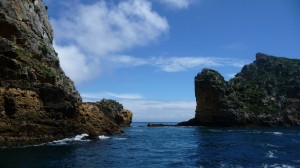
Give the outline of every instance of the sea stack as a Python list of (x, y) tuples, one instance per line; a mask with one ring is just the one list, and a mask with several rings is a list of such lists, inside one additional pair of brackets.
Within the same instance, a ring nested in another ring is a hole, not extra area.
[(76, 135), (80, 133), (105, 134), (119, 133), (122, 132), (116, 122), (101, 111), (97, 105), (92, 103), (83, 103), (80, 96), (73, 83), (65, 74), (61, 68), (58, 56), (53, 47), (53, 31), (47, 13), (47, 7), (44, 6), (41, 0), (18, 0), (12, 1), (6, 0), (0, 2), (0, 89), (0, 147), (13, 146), (18, 146), (41, 143)]
[(224, 126), (285, 126), (300, 125), (300, 59), (291, 59), (280, 57), (276, 57), (260, 53), (256, 53), (256, 60), (252, 63), (243, 67), (241, 72), (235, 75), (233, 79), (227, 81), (216, 71), (208, 69), (203, 69), (195, 78), (195, 95), (197, 104), (195, 117), (189, 121), (180, 123), (178, 125)]

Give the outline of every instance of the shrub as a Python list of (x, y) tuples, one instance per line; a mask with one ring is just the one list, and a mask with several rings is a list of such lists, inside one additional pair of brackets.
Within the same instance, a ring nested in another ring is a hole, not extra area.
[(96, 102), (96, 104), (100, 107), (102, 111), (110, 115), (115, 116), (115, 113), (119, 112), (123, 110), (123, 105), (116, 101), (116, 100), (107, 99), (103, 99), (100, 101)]

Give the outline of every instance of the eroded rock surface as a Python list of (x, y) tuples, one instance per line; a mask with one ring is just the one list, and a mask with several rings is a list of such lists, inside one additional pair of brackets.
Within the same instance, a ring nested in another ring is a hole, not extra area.
[(1, 0), (0, 5), (0, 108), (0, 147), (11, 146), (18, 146), (41, 143), (59, 139), (83, 133), (88, 133), (92, 135), (120, 133), (122, 132), (116, 122), (102, 111), (93, 103), (83, 103), (80, 96), (73, 83), (65, 74), (60, 67), (58, 56), (53, 47), (53, 31), (48, 18), (46, 9), (41, 0)]

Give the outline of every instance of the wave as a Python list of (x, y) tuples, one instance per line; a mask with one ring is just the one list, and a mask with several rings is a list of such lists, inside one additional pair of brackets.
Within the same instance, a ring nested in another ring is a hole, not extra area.
[(283, 135), (283, 133), (281, 132), (267, 132), (265, 133), (276, 135)]
[(129, 138), (122, 138), (118, 137), (120, 138), (113, 138), (116, 140), (127, 140)]
[(88, 136), (88, 134), (80, 134), (82, 135), (78, 135), (74, 137), (74, 140), (77, 141), (81, 141), (83, 138)]
[(277, 145), (271, 144), (266, 144), (262, 143), (261, 145), (263, 146), (267, 146), (277, 148), (282, 147)]
[(267, 155), (266, 153), (267, 158), (276, 158), (276, 155), (275, 157), (274, 152), (270, 151), (268, 151)]
[(85, 141), (90, 141), (90, 140), (83, 138), (88, 136), (89, 135), (85, 133), (84, 134), (78, 135), (74, 136), (76, 137), (71, 138), (67, 138), (60, 140), (53, 141), (48, 143), (48, 145), (65, 145), (72, 142), (80, 141), (84, 142)]
[[(53, 141), (46, 144), (41, 144), (38, 146), (43, 145), (65, 145), (75, 142), (87, 142), (92, 141), (86, 138), (87, 136), (88, 138), (88, 134), (84, 133), (85, 134), (77, 135), (76, 136), (71, 138), (67, 138), (60, 140)], [(102, 140), (110, 138), (107, 136), (101, 135), (97, 137), (101, 140)]]
[(271, 165), (265, 164), (263, 164), (263, 167), (266, 168), (270, 168), (268, 167), (273, 168), (293, 168), (295, 167), (290, 165), (284, 164), (278, 164), (276, 163)]
[(111, 138), (110, 137), (103, 135), (99, 135), (101, 136), (98, 136), (100, 140), (103, 140)]

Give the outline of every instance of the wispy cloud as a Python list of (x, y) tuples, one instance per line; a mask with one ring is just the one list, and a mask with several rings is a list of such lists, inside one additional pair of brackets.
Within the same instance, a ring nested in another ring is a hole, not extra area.
[(100, 100), (103, 98), (107, 98), (116, 100), (123, 104), (124, 108), (129, 109), (134, 113), (133, 121), (148, 122), (178, 122), (187, 120), (193, 118), (195, 113), (194, 114), (196, 104), (195, 101), (168, 101), (150, 100), (145, 98), (141, 95), (136, 93), (115, 93), (109, 92), (93, 93), (89, 93), (81, 93), (83, 100), (87, 102), (95, 102)]
[(139, 66), (148, 64), (147, 59), (139, 58), (140, 57), (135, 57), (127, 55), (114, 55), (110, 57), (103, 58), (103, 60), (111, 65), (115, 66), (119, 68), (119, 67), (134, 66)]
[(99, 60), (92, 58), (88, 57), (87, 55), (80, 50), (80, 48), (74, 45), (61, 46), (54, 43), (54, 46), (56, 50), (59, 54), (60, 62), (60, 64), (66, 74), (71, 77), (71, 79), (75, 81), (77, 83), (81, 82), (83, 80), (87, 80), (91, 79), (96, 75), (100, 73), (100, 69), (98, 68)]
[(160, 68), (162, 70), (166, 72), (176, 72), (183, 71), (204, 65), (211, 66), (215, 66), (217, 65), (216, 62), (212, 61), (208, 58), (200, 57), (176, 57), (164, 58), (160, 57), (162, 58), (154, 58), (153, 60), (154, 64)]
[(131, 99), (129, 100), (137, 99), (141, 99), (144, 97), (138, 94), (129, 94), (127, 93), (123, 94), (125, 93), (121, 94), (114, 93), (108, 92), (106, 92), (107, 95), (120, 99)]
[(82, 94), (81, 92), (81, 97), (82, 97), (84, 101), (89, 102), (95, 102), (101, 100), (102, 98), (117, 99), (123, 99), (130, 100), (139, 99), (143, 99), (143, 96), (139, 94), (135, 93), (119, 93), (105, 92), (93, 93), (83, 92)]
[[(249, 63), (249, 60), (243, 60), (230, 58), (208, 57), (153, 57), (146, 59), (139, 58), (131, 56), (116, 56), (111, 59), (107, 59), (106, 61), (111, 62), (117, 66), (118, 67), (137, 66), (140, 66), (145, 65), (154, 67), (160, 69), (161, 71), (168, 72), (178, 72), (190, 70), (201, 67), (223, 67), (227, 66), (234, 67), (242, 67), (247, 63)], [(119, 66), (116, 65), (121, 64)]]
[(167, 101), (145, 100), (140, 100), (136, 99), (138, 100), (120, 100), (120, 101), (124, 106), (124, 107), (129, 109), (133, 111), (134, 116), (133, 120), (135, 121), (146, 122), (176, 122), (185, 121), (190, 119), (194, 117), (194, 113), (196, 105), (195, 101)]
[(181, 9), (185, 9), (189, 7), (194, 0), (159, 0), (159, 2), (163, 3), (168, 6), (172, 8)]
[[(151, 1), (145, 0), (126, 0), (116, 3), (100, 0), (95, 3), (89, 4), (82, 4), (78, 3), (66, 5), (62, 5), (65, 9), (60, 18), (52, 20), (54, 26), (55, 38), (54, 46), (59, 56), (62, 68), (66, 73), (77, 85), (90, 80), (107, 71), (122, 68), (144, 66), (149, 66), (164, 72), (178, 72), (190, 70), (201, 67), (214, 67), (225, 66), (242, 67), (248, 60), (241, 60), (226, 58), (196, 56), (159, 57), (155, 56), (151, 57), (123, 55), (122, 52), (126, 50), (137, 46), (146, 45), (158, 39), (169, 30), (169, 25), (166, 19), (153, 10)], [(172, 4), (176, 4), (180, 7), (184, 7), (189, 5), (194, 1), (178, 0), (165, 0), (160, 2)], [(63, 1), (63, 4), (72, 3), (68, 1)]]
[[(102, 59), (106, 57), (111, 57), (123, 50), (138, 46), (145, 45), (157, 39), (163, 34), (168, 32), (169, 26), (167, 20), (152, 9), (152, 5), (149, 1), (131, 0), (124, 0), (126, 1), (121, 1), (117, 4), (104, 1), (99, 1), (93, 4), (70, 4), (60, 18), (52, 20), (54, 27), (56, 45), (55, 46), (59, 55), (62, 67), (65, 71), (77, 84), (83, 81), (89, 80), (94, 75), (96, 75), (101, 72), (100, 67)], [(78, 70), (83, 66), (82, 74), (78, 74)], [(124, 62), (128, 61), (126, 57), (121, 57)], [(79, 65), (76, 67), (71, 67), (71, 65)]]

